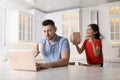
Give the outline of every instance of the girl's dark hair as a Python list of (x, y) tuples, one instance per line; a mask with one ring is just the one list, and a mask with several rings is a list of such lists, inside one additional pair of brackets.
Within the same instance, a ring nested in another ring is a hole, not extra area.
[(97, 39), (100, 39), (101, 34), (100, 34), (99, 30), (99, 26), (96, 24), (90, 24), (87, 26), (90, 26), (94, 32), (98, 32), (95, 34), (95, 38)]

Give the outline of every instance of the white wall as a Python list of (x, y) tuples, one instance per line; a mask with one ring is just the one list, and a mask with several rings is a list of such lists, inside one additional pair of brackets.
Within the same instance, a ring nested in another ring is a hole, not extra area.
[[(7, 15), (8, 15), (10, 10), (18, 10), (28, 13), (30, 12), (32, 15), (33, 13), (34, 19), (36, 22), (34, 24), (34, 31), (33, 29), (34, 34), (32, 34), (37, 36), (34, 36), (34, 40), (32, 41), (37, 42), (39, 42), (40, 38), (44, 36), (40, 34), (42, 34), (41, 27), (41, 23), (45, 18), (45, 14), (39, 11), (34, 9), (30, 9), (15, 3), (9, 0), (0, 0), (0, 9), (4, 9), (6, 12), (6, 19), (5, 23), (6, 21), (5, 26), (5, 45), (4, 46), (0, 46), (0, 61), (2, 57), (3, 60), (6, 56), (7, 58), (9, 54), (8, 55), (8, 51), (11, 47), (10, 43), (9, 42), (9, 38), (8, 34), (10, 33), (6, 32), (10, 29), (10, 26), (6, 23), (9, 23)], [(27, 48), (25, 47), (21, 47), (25, 49)], [(14, 32), (14, 29), (13, 30)]]
[[(24, 7), (17, 4), (13, 3), (9, 0), (0, 0), (0, 9), (4, 9), (6, 12), (7, 14), (7, 11), (17, 9), (24, 11), (28, 10), (28, 9)], [(7, 52), (7, 44), (3, 45), (5, 46), (0, 46), (0, 58), (8, 55), (6, 54)], [(5, 44), (6, 42), (8, 40), (5, 40)], [(5, 34), (7, 33), (6, 31)], [(5, 27), (7, 27), (6, 25)], [(6, 35), (6, 37), (7, 37), (7, 36)]]
[(59, 35), (63, 34), (62, 33), (62, 28), (60, 27), (62, 27), (60, 23), (62, 23), (61, 19), (61, 15), (60, 17), (61, 13), (59, 12), (52, 12), (54, 13), (50, 13), (46, 14), (46, 19), (51, 19), (55, 21), (55, 24), (57, 28), (57, 32), (55, 32)]
[(0, 0), (0, 8), (3, 8), (7, 10), (12, 10), (17, 9), (26, 11), (27, 10), (29, 9), (18, 4), (16, 4), (13, 2), (9, 0)]
[(35, 25), (34, 30), (34, 34), (37, 36), (34, 36), (34, 41), (36, 42), (40, 42), (40, 39), (44, 38), (43, 37), (42, 24), (42, 23), (45, 19), (46, 16), (45, 13), (42, 12), (34, 9), (31, 9), (33, 10), (29, 10), (34, 14), (34, 27)]

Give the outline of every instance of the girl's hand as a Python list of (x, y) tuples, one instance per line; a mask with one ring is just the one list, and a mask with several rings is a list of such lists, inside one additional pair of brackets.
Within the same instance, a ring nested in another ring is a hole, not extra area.
[(92, 35), (91, 34), (88, 38), (90, 42), (94, 42), (94, 36)]
[(78, 44), (74, 39), (73, 44), (74, 45), (78, 45)]

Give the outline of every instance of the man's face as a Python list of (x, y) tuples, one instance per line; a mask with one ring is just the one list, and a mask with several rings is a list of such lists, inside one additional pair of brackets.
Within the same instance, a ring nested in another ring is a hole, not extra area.
[(49, 25), (45, 26), (43, 26), (43, 31), (46, 38), (46, 39), (51, 40), (54, 38), (56, 30), (56, 27)]

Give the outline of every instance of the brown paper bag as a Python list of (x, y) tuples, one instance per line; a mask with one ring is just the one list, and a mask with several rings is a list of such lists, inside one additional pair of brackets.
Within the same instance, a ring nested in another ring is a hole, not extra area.
[(80, 44), (81, 40), (80, 37), (80, 32), (73, 32), (70, 37), (70, 41), (74, 44)]

